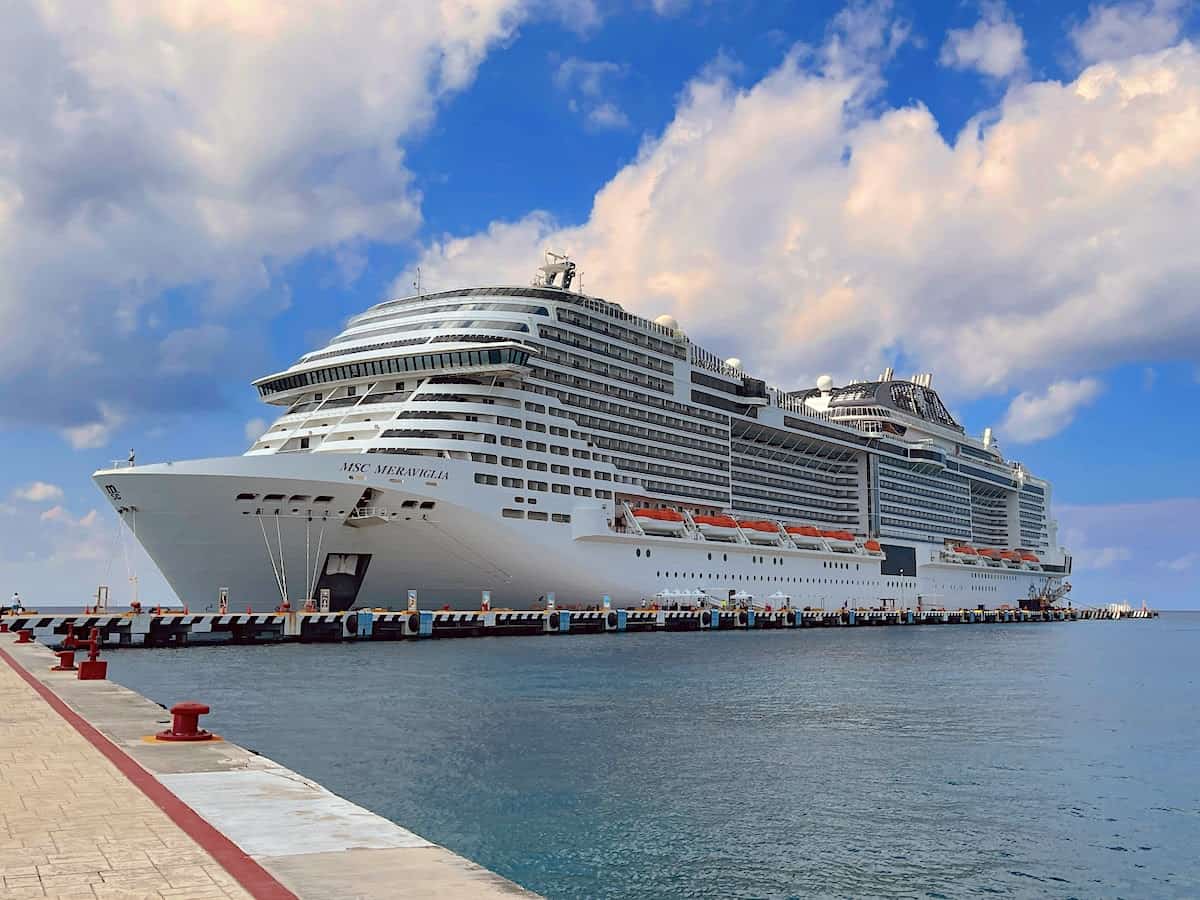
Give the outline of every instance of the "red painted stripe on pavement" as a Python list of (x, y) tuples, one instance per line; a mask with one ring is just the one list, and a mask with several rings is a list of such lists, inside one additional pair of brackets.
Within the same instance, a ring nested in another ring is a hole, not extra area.
[(181, 800), (131, 757), (84, 719), (5, 651), (0, 648), (0, 657), (40, 695), (59, 714), (107, 758), (144, 794), (190, 837), (213, 857), (246, 891), (259, 900), (298, 900), (295, 894), (281, 884), (244, 851)]

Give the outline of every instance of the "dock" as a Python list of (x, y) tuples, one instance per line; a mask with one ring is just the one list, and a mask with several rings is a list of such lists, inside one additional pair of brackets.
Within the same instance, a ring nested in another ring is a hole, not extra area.
[(335, 794), (277, 763), (195, 727), (206, 707), (183, 703), (168, 712), (143, 696), (106, 680), (81, 680), (75, 671), (52, 671), (59, 657), (41, 644), (21, 640), (17, 633), (3, 633), (0, 644), (0, 897), (77, 898), (320, 898), (510, 898), (535, 896), (513, 883)]
[(1142, 609), (1123, 614), (1107, 608), (991, 609), (777, 609), (773, 610), (674, 608), (449, 611), (445, 610), (354, 610), (346, 612), (252, 612), (229, 614), (159, 610), (119, 614), (40, 615), (35, 613), (0, 617), (0, 631), (29, 630), (33, 639), (48, 646), (58, 646), (71, 635), (83, 640), (95, 629), (101, 647), (175, 647), (214, 644), (272, 644), (284, 642), (324, 643), (346, 641), (390, 641), (493, 636), (611, 634), (657, 631), (725, 632), (747, 630), (953, 625), (1003, 625), (1127, 618), (1154, 618), (1158, 612)]

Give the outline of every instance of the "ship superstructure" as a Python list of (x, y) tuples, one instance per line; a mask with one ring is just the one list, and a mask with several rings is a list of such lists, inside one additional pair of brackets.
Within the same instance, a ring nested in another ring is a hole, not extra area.
[(830, 607), (853, 605), (995, 606), (1058, 588), (1071, 567), (1049, 517), (1051, 485), (1002, 455), (990, 432), (970, 437), (941, 402), (928, 374), (837, 386), (825, 376), (810, 390), (781, 391), (692, 342), (670, 316), (650, 321), (605, 300), (572, 291), (574, 263), (551, 253), (534, 286), (463, 288), (385, 301), (352, 318), (330, 343), (254, 384), (265, 402), (281, 408), (280, 415), (241, 457), (101, 470), (94, 477), (182, 599), (201, 609), (225, 586), (238, 603), (263, 607), (330, 594), (334, 608), (396, 604), (412, 588), (438, 603), (475, 608), (484, 589), (496, 603), (525, 608), (553, 592), (561, 602), (636, 605), (660, 595)]

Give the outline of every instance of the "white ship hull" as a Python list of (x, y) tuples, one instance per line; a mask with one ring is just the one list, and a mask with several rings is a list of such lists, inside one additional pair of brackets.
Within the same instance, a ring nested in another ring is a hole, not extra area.
[[(792, 606), (824, 607), (896, 605), (952, 608), (1014, 604), (1047, 581), (1045, 574), (938, 562), (941, 546), (914, 543), (918, 574), (883, 575), (881, 558), (866, 555), (615, 532), (611, 504), (550, 496), (525, 509), (570, 517), (570, 523), (504, 518), (501, 509), (516, 502), (511, 493), (475, 485), (471, 463), (398, 457), (304, 453), (236, 457), (103, 470), (93, 476), (184, 603), (196, 610), (215, 608), (220, 587), (229, 588), (230, 609), (273, 609), (286, 597), (296, 607), (315, 595), (329, 572), (341, 573), (340, 586), (354, 581), (352, 593), (335, 589), (334, 607), (404, 607), (408, 590), (418, 590), (421, 608), (478, 608), (482, 590), (490, 591), (493, 607), (537, 608), (552, 591), (560, 605), (595, 605), (606, 595), (619, 607), (639, 606), (661, 591), (702, 591), (716, 599), (741, 591), (763, 604), (775, 593), (790, 594)], [(367, 515), (348, 518), (367, 488), (377, 491)]]

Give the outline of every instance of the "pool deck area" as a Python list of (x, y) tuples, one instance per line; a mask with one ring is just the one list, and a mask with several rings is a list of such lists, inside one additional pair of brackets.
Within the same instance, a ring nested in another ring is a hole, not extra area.
[(78, 680), (75, 672), (53, 672), (57, 657), (40, 643), (18, 643), (16, 634), (0, 632), (0, 897), (109, 898), (418, 898), (510, 898), (535, 896), (517, 885), (339, 796), (265, 757), (224, 740), (184, 743), (155, 742), (153, 735), (170, 727), (171, 715), (157, 704), (109, 680)]

